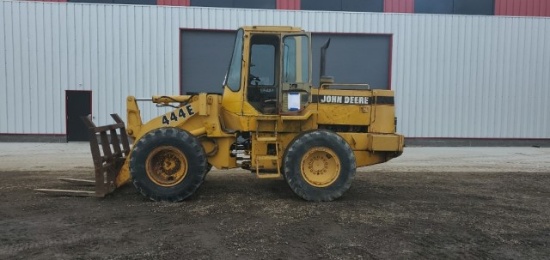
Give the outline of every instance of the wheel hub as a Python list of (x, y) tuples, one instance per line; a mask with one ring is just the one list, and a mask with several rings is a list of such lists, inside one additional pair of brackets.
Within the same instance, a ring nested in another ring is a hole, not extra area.
[(179, 150), (170, 146), (162, 146), (154, 149), (147, 158), (146, 163), (146, 171), (149, 179), (158, 185), (168, 187), (173, 186), (181, 182), (184, 178), (187, 172), (188, 164), (185, 155)]
[(313, 148), (304, 155), (301, 162), (302, 175), (308, 183), (316, 187), (326, 187), (334, 183), (340, 174), (340, 160), (331, 149), (320, 147)]

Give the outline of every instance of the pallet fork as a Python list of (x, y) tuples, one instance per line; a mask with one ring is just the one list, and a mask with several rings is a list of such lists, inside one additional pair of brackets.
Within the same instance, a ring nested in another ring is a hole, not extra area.
[(93, 158), (95, 173), (95, 180), (89, 180), (69, 178), (60, 178), (61, 181), (87, 186), (95, 186), (95, 191), (87, 190), (73, 190), (51, 189), (34, 189), (36, 191), (52, 195), (67, 196), (80, 196), (103, 197), (112, 192), (118, 187), (123, 185), (127, 180), (119, 181), (117, 178), (130, 152), (130, 148), (128, 138), (123, 120), (116, 114), (110, 114), (116, 123), (104, 126), (96, 126), (93, 122), (90, 117), (85, 116), (81, 118), (89, 130), (89, 137), (91, 153)]

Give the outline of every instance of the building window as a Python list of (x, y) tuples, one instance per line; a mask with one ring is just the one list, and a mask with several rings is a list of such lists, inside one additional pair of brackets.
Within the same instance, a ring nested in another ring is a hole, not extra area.
[(414, 6), (415, 10), (415, 13), (423, 13), (446, 14), (461, 14), (476, 15), (474, 14), (483, 15), (494, 15), (494, 0), (415, 0)]
[(480, 15), (494, 15), (494, 0), (454, 0), (453, 13), (457, 14)]
[(452, 14), (453, 12), (453, 0), (415, 0), (415, 13), (424, 13), (445, 14)]
[(190, 4), (191, 6), (212, 7), (238, 8), (243, 8), (266, 9), (276, 9), (276, 0), (191, 0)]
[(276, 9), (276, 0), (233, 0), (233, 7), (238, 8), (246, 8), (265, 9)]
[(334, 11), (341, 11), (341, 1), (339, 0), (301, 0), (300, 6), (301, 5), (301, 10), (315, 10)]
[(229, 7), (227, 8), (233, 7), (233, 2), (232, 0), (226, 1), (228, 0), (191, 0), (190, 4), (191, 6), (210, 7)]
[(145, 5), (155, 5), (157, 4), (157, 0), (68, 0), (68, 2), (83, 3), (97, 3), (122, 4), (126, 4)]
[(313, 10), (336, 11), (342, 11), (365, 12), (383, 12), (384, 0), (301, 0), (301, 10)]
[(342, 0), (342, 11), (366, 12), (383, 12), (384, 5), (384, 1), (382, 0)]

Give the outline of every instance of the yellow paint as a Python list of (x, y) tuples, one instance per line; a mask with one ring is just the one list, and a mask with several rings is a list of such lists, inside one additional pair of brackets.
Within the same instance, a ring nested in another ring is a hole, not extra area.
[(368, 144), (367, 150), (375, 152), (378, 151), (382, 152), (385, 151), (389, 152), (392, 151), (403, 151), (404, 142), (404, 138), (402, 135), (390, 134), (368, 134), (367, 138)]
[(146, 169), (146, 173), (150, 180), (156, 184), (163, 187), (172, 187), (182, 182), (186, 175), (188, 170), (188, 162), (186, 156), (177, 148), (170, 146), (161, 146), (154, 149), (148, 156), (145, 163)]
[(382, 153), (375, 153), (368, 151), (354, 151), (354, 153), (356, 160), (356, 167), (360, 167), (372, 165), (381, 163), (385, 162), (391, 158), (388, 154)]
[(129, 156), (126, 158), (124, 163), (116, 177), (115, 184), (116, 187), (120, 187), (130, 182), (131, 178), (130, 172), (129, 169), (129, 162), (131, 157), (131, 153), (130, 156)]
[(338, 178), (340, 174), (341, 164), (339, 158), (334, 151), (328, 148), (320, 147), (315, 147), (305, 153), (301, 161), (301, 170), (302, 176), (306, 182), (315, 187), (327, 187), (334, 183)]

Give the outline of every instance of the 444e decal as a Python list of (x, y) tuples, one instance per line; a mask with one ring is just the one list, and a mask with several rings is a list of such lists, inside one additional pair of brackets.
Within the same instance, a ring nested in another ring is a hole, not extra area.
[(185, 106), (180, 108), (179, 109), (174, 111), (169, 114), (163, 116), (162, 119), (162, 123), (166, 125), (170, 124), (171, 121), (185, 120), (188, 117), (192, 117), (195, 113), (193, 110), (192, 106), (189, 104)]

